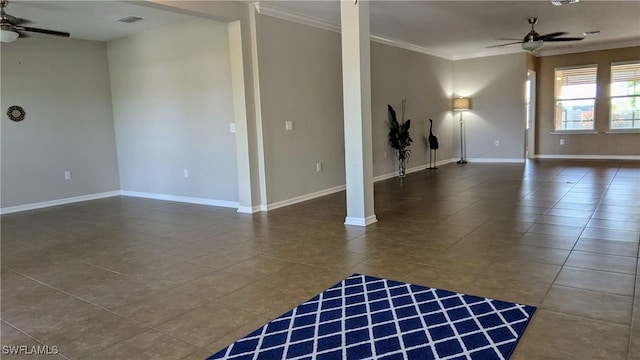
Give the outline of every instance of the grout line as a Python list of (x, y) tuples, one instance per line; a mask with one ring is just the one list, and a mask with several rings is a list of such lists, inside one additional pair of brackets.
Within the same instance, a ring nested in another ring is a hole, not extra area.
[[(7, 268), (7, 269), (49, 288), (66, 295), (99, 308), (116, 316), (135, 323), (146, 329), (141, 333), (133, 336), (136, 336), (151, 330), (158, 332), (182, 342), (207, 351), (209, 350), (181, 338), (176, 337), (156, 327), (163, 324), (187, 313), (195, 310), (215, 301), (215, 300), (206, 301), (201, 305), (178, 315), (159, 324), (151, 326), (132, 318), (118, 313), (101, 305), (95, 303), (62, 290), (13, 269)], [(103, 351), (118, 344), (123, 343), (129, 339), (123, 339), (98, 350), (97, 352)], [(40, 341), (24, 332), (16, 327), (12, 325), (10, 325), (39, 343), (46, 345)], [(240, 326), (244, 326), (247, 322)], [(69, 359), (66, 356), (65, 359)], [(264, 317), (264, 315), (259, 315)]]
[[(2, 322), (6, 322), (5, 323), (30, 339), (44, 346), (50, 347), (48, 345), (25, 332), (15, 325), (5, 319), (2, 319)], [(59, 352), (57, 355), (65, 359), (70, 360), (70, 359), (63, 354)]]

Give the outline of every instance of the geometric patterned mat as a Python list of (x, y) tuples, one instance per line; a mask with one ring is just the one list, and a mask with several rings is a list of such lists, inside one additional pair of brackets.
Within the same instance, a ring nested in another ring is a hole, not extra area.
[(512, 353), (534, 312), (536, 307), (523, 305), (357, 274), (354, 274), (318, 295), (284, 314), (208, 358), (236, 360), (253, 359), (354, 359), (420, 359), (508, 359)]

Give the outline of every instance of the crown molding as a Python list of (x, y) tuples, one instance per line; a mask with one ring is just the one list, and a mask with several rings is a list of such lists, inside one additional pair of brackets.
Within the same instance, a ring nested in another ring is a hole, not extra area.
[(522, 50), (521, 47), (513, 47), (510, 49), (505, 49), (498, 51), (490, 51), (492, 52), (484, 51), (474, 53), (455, 55), (452, 58), (452, 60), (463, 60), (476, 58), (480, 58), (494, 56), (509, 55), (513, 54), (526, 53), (526, 51)]
[[(520, 47), (513, 47), (498, 51), (482, 51), (474, 53), (453, 55), (449, 53), (445, 53), (403, 41), (372, 33), (370, 37), (372, 41), (416, 52), (449, 60), (461, 60), (494, 56), (507, 55), (521, 53), (527, 53)], [(253, 4), (258, 14), (268, 16), (309, 26), (339, 33), (341, 32), (341, 25), (280, 8), (265, 3), (255, 2)], [(640, 46), (640, 40), (631, 40), (622, 42), (602, 43), (578, 47), (570, 47), (546, 50), (542, 49), (532, 53), (534, 56), (539, 57), (568, 54), (611, 49)]]
[[(255, 2), (253, 4), (258, 14), (277, 18), (313, 27), (340, 33), (341, 31), (341, 25), (332, 23), (316, 18), (311, 17), (290, 11), (281, 9), (264, 3)], [(371, 34), (370, 37), (372, 41), (429, 55), (442, 58), (449, 60), (454, 60), (451, 55), (395, 39), (376, 34)]]
[(280, 9), (271, 5), (265, 5), (265, 3), (254, 2), (253, 4), (258, 14), (269, 16), (297, 23), (340, 33), (341, 29), (341, 25), (328, 22), (317, 18), (311, 17), (287, 10)]
[(640, 46), (640, 39), (636, 40), (626, 41), (620, 42), (602, 43), (596, 44), (577, 47), (570, 47), (546, 50), (541, 50), (534, 54), (535, 56), (540, 57), (559, 55), (580, 53), (593, 51), (606, 50), (620, 48), (635, 47)]
[(380, 43), (400, 48), (441, 58), (448, 60), (454, 60), (454, 57), (449, 54), (447, 54), (427, 48), (416, 45), (399, 40), (375, 34), (371, 34), (371, 40)]

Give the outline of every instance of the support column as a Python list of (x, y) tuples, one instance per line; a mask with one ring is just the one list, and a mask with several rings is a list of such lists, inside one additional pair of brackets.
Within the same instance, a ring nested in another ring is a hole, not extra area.
[(347, 216), (344, 223), (348, 225), (366, 226), (377, 221), (374, 211), (372, 136), (371, 113), (371, 81), (370, 58), (370, 33), (369, 0), (360, 0), (356, 3), (352, 0), (341, 0), (341, 24), (344, 116), (346, 191)]

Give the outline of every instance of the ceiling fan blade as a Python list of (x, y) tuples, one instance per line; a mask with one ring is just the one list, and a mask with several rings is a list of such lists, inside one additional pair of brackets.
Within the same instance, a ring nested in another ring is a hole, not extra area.
[(522, 41), (522, 38), (498, 38), (495, 40), (506, 41)]
[(584, 37), (557, 37), (555, 38), (546, 39), (543, 41), (548, 42), (553, 42), (572, 41), (580, 41), (584, 39)]
[(520, 44), (524, 42), (525, 41), (515, 41), (517, 42), (513, 42), (501, 44), (498, 45), (488, 46), (485, 48), (493, 48), (502, 47), (515, 44)]
[(68, 37), (71, 35), (67, 32), (64, 32), (52, 30), (36, 28), (28, 27), (21, 27), (26, 31), (40, 33), (45, 34), (59, 36)]
[(12, 24), (15, 25), (21, 25), (34, 23), (32, 21), (27, 19), (21, 18), (16, 18), (14, 17), (11, 21)]
[(567, 32), (555, 32), (551, 33), (542, 35), (539, 36), (539, 40), (545, 40), (568, 34)]
[(20, 29), (15, 29), (15, 30), (18, 34), (20, 39), (21, 38), (27, 38), (31, 36), (29, 35), (23, 31), (19, 30)]

